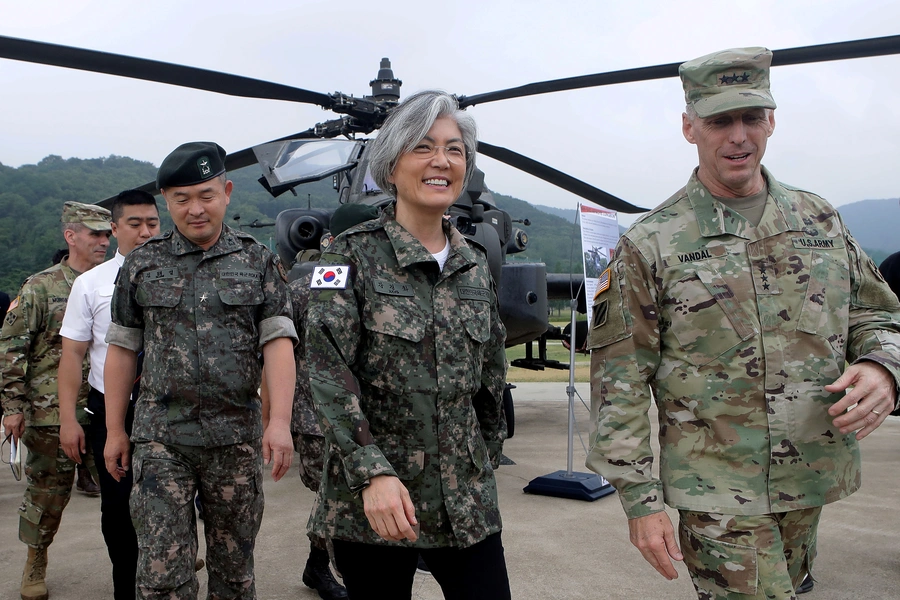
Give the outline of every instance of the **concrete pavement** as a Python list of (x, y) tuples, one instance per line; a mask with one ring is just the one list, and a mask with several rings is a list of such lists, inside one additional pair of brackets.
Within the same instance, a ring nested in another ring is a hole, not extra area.
[[(517, 424), (515, 437), (507, 442), (504, 453), (517, 463), (499, 468), (497, 475), (504, 525), (503, 535), (513, 594), (515, 600), (578, 599), (602, 600), (688, 599), (696, 597), (685, 569), (679, 565), (679, 579), (668, 583), (650, 567), (628, 541), (626, 521), (615, 494), (592, 503), (523, 494), (522, 489), (532, 478), (566, 468), (567, 397), (565, 383), (527, 383), (514, 390)], [(818, 584), (804, 600), (878, 600), (900, 597), (900, 512), (897, 493), (900, 476), (900, 418), (892, 417), (863, 443), (863, 489), (847, 499), (826, 507), (820, 528), (819, 555), (815, 565)], [(300, 576), (308, 551), (304, 525), (313, 500), (294, 470), (280, 482), (265, 481), (266, 511), (256, 550), (257, 589), (260, 600), (313, 599), (319, 597), (301, 583)], [(60, 531), (49, 552), (48, 586), (53, 600), (92, 600), (112, 597), (109, 562), (99, 527), (99, 499), (75, 494), (66, 510)], [(0, 598), (17, 598), (26, 547), (17, 540), (17, 510), (24, 487), (5, 467), (0, 477)], [(422, 600), (442, 599), (439, 588), (429, 575), (416, 575), (415, 598)], [(576, 398), (577, 427), (587, 444), (588, 411)], [(576, 435), (574, 469), (583, 472), (584, 452)], [(577, 384), (577, 389), (588, 402), (588, 384)], [(204, 598), (206, 570), (199, 573)]]

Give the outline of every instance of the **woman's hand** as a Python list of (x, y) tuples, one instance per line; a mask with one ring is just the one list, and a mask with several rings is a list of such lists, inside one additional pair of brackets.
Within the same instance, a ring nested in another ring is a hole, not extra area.
[(400, 541), (406, 539), (410, 541), (416, 541), (418, 537), (418, 523), (415, 517), (415, 510), (410, 498), (408, 491), (398, 478), (390, 475), (378, 475), (369, 480), (369, 484), (362, 492), (365, 513), (373, 530), (384, 539), (390, 541)]

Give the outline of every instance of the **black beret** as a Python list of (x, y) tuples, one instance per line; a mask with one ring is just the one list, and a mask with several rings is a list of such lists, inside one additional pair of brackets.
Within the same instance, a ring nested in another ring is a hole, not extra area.
[(343, 204), (335, 210), (330, 220), (330, 230), (332, 235), (336, 236), (350, 228), (356, 225), (366, 221), (378, 218), (379, 212), (375, 207), (361, 204)]
[(181, 145), (168, 155), (163, 161), (159, 168), (157, 176), (157, 188), (161, 189), (179, 186), (192, 186), (214, 178), (225, 172), (224, 162), (226, 157), (226, 151), (220, 146), (212, 142), (189, 142)]

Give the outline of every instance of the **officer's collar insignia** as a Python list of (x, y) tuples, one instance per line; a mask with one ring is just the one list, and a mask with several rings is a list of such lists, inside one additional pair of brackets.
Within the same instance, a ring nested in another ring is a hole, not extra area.
[(594, 298), (595, 302), (601, 294), (609, 289), (610, 285), (611, 277), (611, 268), (608, 268), (603, 271), (598, 279), (597, 283), (597, 287), (595, 293)]
[(211, 174), (212, 170), (211, 169), (209, 158), (207, 156), (203, 156), (198, 159), (197, 163), (201, 176), (205, 177)]

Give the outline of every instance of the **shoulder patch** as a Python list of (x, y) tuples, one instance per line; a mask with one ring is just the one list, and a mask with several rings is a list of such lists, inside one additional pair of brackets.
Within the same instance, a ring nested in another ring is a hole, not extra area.
[(596, 302), (603, 292), (607, 291), (610, 286), (611, 274), (611, 270), (612, 269), (608, 268), (603, 271), (598, 279), (597, 286), (594, 297), (594, 301)]
[(16, 297), (9, 305), (7, 310), (8, 312), (12, 311), (18, 306), (20, 298), (21, 297), (17, 296)]
[(273, 254), (273, 263), (275, 266), (279, 275), (286, 284), (288, 281), (288, 277), (280, 258), (278, 254)]
[(346, 289), (350, 267), (347, 265), (318, 265), (313, 272), (310, 285), (310, 289)]

